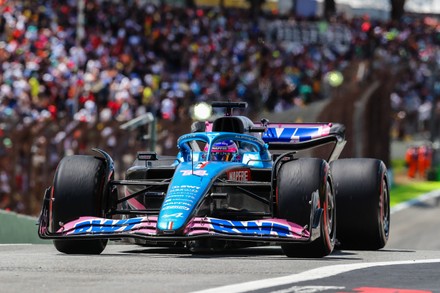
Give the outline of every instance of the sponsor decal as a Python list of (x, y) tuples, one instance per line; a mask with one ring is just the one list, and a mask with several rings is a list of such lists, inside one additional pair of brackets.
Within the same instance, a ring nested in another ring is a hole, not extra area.
[(210, 162), (206, 161), (205, 162), (199, 163), (196, 167), (196, 169), (202, 169)]
[(270, 125), (264, 133), (262, 137), (265, 142), (300, 142), (309, 140), (315, 138), (319, 137), (323, 137), (329, 134), (330, 125), (326, 124), (314, 125), (306, 125), (296, 126), (287, 124), (285, 125)]
[(205, 170), (181, 170), (182, 176), (188, 176), (192, 175), (203, 176), (208, 176), (208, 172)]
[(211, 224), (214, 230), (222, 233), (235, 234), (260, 235), (274, 235), (282, 237), (286, 237), (291, 236), (290, 230), (290, 226), (284, 224), (261, 220), (241, 222), (242, 221), (233, 221), (218, 219), (210, 219)]
[(109, 220), (93, 219), (80, 222), (75, 225), (72, 234), (78, 234), (96, 232), (101, 233), (120, 232), (129, 231), (136, 225), (142, 223), (142, 218), (131, 218), (133, 219), (113, 220)]
[(175, 213), (171, 214), (167, 214), (163, 215), (163, 218), (183, 218), (183, 213)]
[[(197, 195), (201, 187), (193, 185), (174, 185), (176, 186), (171, 186), (165, 199), (162, 207), (162, 211), (174, 209), (180, 210), (187, 211), (191, 210), (196, 200)], [(180, 215), (180, 218), (184, 218), (183, 211)], [(177, 210), (175, 214), (179, 214)], [(171, 211), (170, 213), (175, 213)], [(175, 219), (178, 217), (174, 217)]]
[(244, 182), (251, 181), (251, 173), (250, 169), (235, 169), (237, 170), (228, 171), (227, 174), (227, 179), (233, 181), (237, 181)]
[(182, 206), (175, 205), (171, 205), (169, 206), (163, 207), (162, 210), (176, 209), (179, 210), (186, 210), (186, 211), (190, 210), (190, 208)]

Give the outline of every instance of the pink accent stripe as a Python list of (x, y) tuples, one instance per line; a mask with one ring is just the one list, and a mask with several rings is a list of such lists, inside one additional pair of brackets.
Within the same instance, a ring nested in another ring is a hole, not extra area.
[[(135, 198), (131, 198), (126, 201), (132, 206), (132, 207), (138, 210), (144, 210), (147, 208), (137, 200)], [(126, 188), (125, 191), (125, 196), (129, 196), (130, 194)]]

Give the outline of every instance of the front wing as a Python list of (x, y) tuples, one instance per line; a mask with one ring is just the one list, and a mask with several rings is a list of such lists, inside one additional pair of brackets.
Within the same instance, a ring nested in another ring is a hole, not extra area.
[(146, 216), (126, 219), (109, 219), (94, 217), (82, 217), (78, 219), (67, 223), (55, 233), (50, 233), (45, 220), (40, 219), (40, 226), (38, 232), (41, 238), (56, 239), (63, 238), (67, 239), (80, 238), (138, 238), (157, 242), (162, 241), (183, 241), (194, 240), (200, 238), (209, 238), (256, 241), (260, 242), (306, 242), (310, 240), (311, 234), (309, 231), (298, 225), (281, 219), (270, 219), (246, 221), (235, 221), (206, 217), (196, 217), (192, 219), (186, 227), (182, 235), (164, 234), (158, 235), (156, 231), (157, 221), (157, 216)]
[(82, 217), (78, 219), (67, 223), (56, 232), (50, 232), (47, 225), (48, 221), (42, 214), (38, 231), (41, 238), (51, 239), (106, 238), (110, 239), (133, 238), (137, 238), (155, 242), (184, 241), (206, 238), (253, 241), (262, 242), (307, 242), (311, 240), (311, 235), (310, 231), (294, 223), (289, 222), (285, 220), (277, 218), (246, 221), (236, 221), (207, 217), (195, 217), (186, 225), (185, 229), (181, 235), (168, 234), (164, 233), (159, 235), (157, 233), (157, 216), (148, 216), (125, 219), (109, 219), (94, 217)]
[[(158, 219), (157, 215), (152, 215), (121, 219), (113, 219), (85, 216), (63, 224), (57, 232), (51, 229), (51, 203), (50, 188), (45, 192), (43, 207), (38, 222), (38, 235), (44, 239), (111, 239), (136, 238), (154, 242), (180, 242), (206, 238), (229, 240), (237, 240), (259, 242), (277, 242), (308, 243), (319, 237), (322, 209), (318, 208), (312, 209), (309, 224), (304, 227), (284, 219), (274, 218), (266, 218), (247, 220), (230, 220), (211, 217), (192, 217), (181, 232), (177, 233), (170, 227), (169, 231), (165, 230), (158, 233), (157, 225)], [(313, 198), (317, 201), (317, 196)]]

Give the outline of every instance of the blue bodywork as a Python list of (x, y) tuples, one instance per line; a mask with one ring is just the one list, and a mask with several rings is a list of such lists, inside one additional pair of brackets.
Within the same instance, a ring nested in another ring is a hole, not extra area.
[[(167, 233), (171, 233), (182, 230), (192, 217), (196, 208), (205, 195), (207, 193), (218, 176), (229, 170), (241, 168), (272, 168), (272, 161), (266, 144), (260, 138), (245, 134), (210, 132), (203, 133), (194, 133), (181, 136), (178, 141), (179, 152), (178, 156), (179, 163), (171, 181), (158, 218), (158, 230)], [(194, 143), (197, 141), (208, 146), (212, 146), (217, 142), (227, 140), (235, 140), (240, 147), (240, 153), (233, 162), (226, 162), (210, 161), (211, 153), (211, 147), (204, 149), (194, 149)]]

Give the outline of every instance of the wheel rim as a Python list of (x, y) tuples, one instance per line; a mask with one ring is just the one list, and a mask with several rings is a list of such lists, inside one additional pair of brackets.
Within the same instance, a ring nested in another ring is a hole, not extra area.
[(326, 219), (328, 231), (330, 238), (332, 238), (333, 229), (334, 221), (334, 217), (335, 209), (333, 193), (331, 191), (331, 187), (328, 181), (327, 184), (327, 193), (325, 206), (326, 212)]
[(388, 191), (387, 184), (385, 180), (383, 180), (382, 189), (380, 193), (379, 208), (379, 223), (381, 226), (381, 231), (383, 231), (386, 240), (387, 237), (388, 239), (390, 221), (389, 214), (389, 196)]

